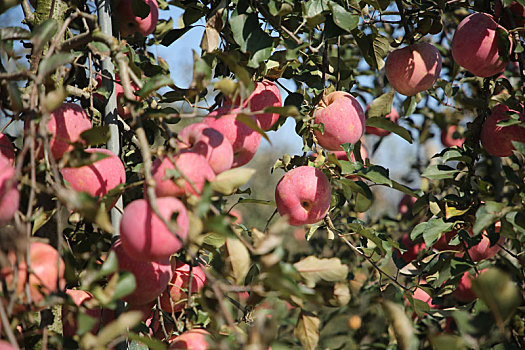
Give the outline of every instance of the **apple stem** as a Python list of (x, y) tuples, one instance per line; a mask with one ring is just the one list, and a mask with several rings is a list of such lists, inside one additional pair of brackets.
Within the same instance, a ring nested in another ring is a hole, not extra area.
[(401, 17), (401, 22), (403, 26), (405, 31), (405, 35), (403, 39), (403, 40), (407, 40), (409, 45), (413, 44), (414, 42), (413, 34), (412, 33), (406, 17), (405, 15), (404, 8), (402, 1), (403, 0), (396, 0), (396, 4), (398, 8), (400, 17)]

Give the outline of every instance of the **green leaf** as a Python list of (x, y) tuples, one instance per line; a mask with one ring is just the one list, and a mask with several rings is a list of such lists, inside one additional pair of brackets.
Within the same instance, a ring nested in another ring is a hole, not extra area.
[(288, 106), (280, 107), (273, 106), (267, 107), (264, 108), (264, 113), (270, 113), (279, 114), (280, 116), (291, 117), (300, 117), (301, 115), (299, 111), (296, 106), (292, 105)]
[(273, 40), (268, 33), (262, 30), (258, 18), (256, 14), (237, 14), (234, 12), (229, 21), (234, 39), (240, 46), (241, 52), (250, 54), (250, 59), (248, 63), (248, 67), (257, 68), (261, 62), (265, 61), (271, 56), (273, 47)]
[(113, 300), (117, 300), (122, 298), (132, 293), (136, 288), (136, 283), (134, 275), (128, 271), (119, 271), (119, 278), (112, 297)]
[(348, 273), (348, 266), (341, 263), (340, 259), (338, 258), (321, 259), (314, 256), (308, 256), (293, 265), (305, 281), (308, 287), (313, 288), (319, 281), (336, 282), (345, 280)]
[(129, 333), (127, 336), (131, 341), (129, 344), (129, 350), (137, 350), (145, 347), (139, 347), (139, 343), (146, 347), (144, 349), (157, 350), (165, 350), (166, 348), (165, 344), (156, 338), (152, 338), (148, 336), (141, 335), (133, 333)]
[(163, 74), (159, 74), (148, 79), (140, 90), (138, 90), (136, 94), (141, 98), (145, 98), (162, 87), (174, 85), (172, 79), (168, 76)]
[[(445, 222), (442, 218), (431, 218), (428, 222), (420, 224), (416, 226), (411, 234), (411, 238), (413, 239), (417, 238), (419, 231), (423, 227), (422, 233), (426, 246), (429, 247), (439, 240), (443, 233), (450, 231), (453, 227), (454, 223)], [(414, 233), (414, 232), (417, 228), (419, 230)], [(421, 224), (425, 226), (422, 226), (418, 228)]]
[(38, 70), (38, 74), (42, 76), (46, 76), (48, 74), (54, 72), (58, 68), (68, 64), (74, 61), (81, 54), (65, 53), (55, 53), (41, 62)]
[(350, 32), (356, 28), (357, 28), (359, 21), (359, 15), (350, 13), (343, 7), (334, 2), (330, 2), (330, 6), (332, 10), (332, 14), (334, 22), (337, 26), (346, 31)]
[(403, 127), (384, 117), (371, 117), (366, 119), (366, 126), (371, 126), (385, 130), (389, 131), (398, 135), (407, 141), (407, 142), (412, 143), (413, 141), (412, 137), (409, 131)]
[(245, 113), (241, 113), (236, 116), (236, 119), (258, 133), (271, 144), (272, 144), (270, 140), (265, 131), (261, 128), (259, 126), (256, 120), (250, 115), (244, 114)]
[(107, 276), (117, 271), (118, 267), (118, 260), (116, 254), (113, 250), (110, 250), (108, 254), (97, 275), (97, 279), (102, 277)]
[(473, 227), (473, 232), (476, 236), (490, 225), (502, 217), (512, 209), (508, 207), (503, 203), (500, 203), (491, 201), (487, 201), (487, 202), (479, 207), (476, 213), (476, 221)]
[(181, 37), (187, 32), (195, 26), (187, 26), (187, 27), (169, 30), (163, 37), (161, 41), (161, 45), (165, 46), (169, 46), (170, 45)]
[(254, 84), (251, 79), (251, 74), (242, 66), (237, 63), (232, 56), (224, 53), (217, 53), (217, 57), (222, 60), (235, 75), (239, 81), (243, 83), (245, 87), (249, 90), (253, 90)]
[(107, 143), (110, 137), (110, 132), (109, 125), (104, 125), (100, 126), (96, 126), (81, 133), (80, 137), (86, 144), (86, 146), (101, 145)]
[(357, 173), (357, 175), (361, 176), (373, 182), (379, 184), (383, 184), (392, 187), (393, 183), (389, 176), (389, 170), (377, 165), (372, 165), (374, 166), (369, 166), (364, 168)]
[(138, 17), (142, 19), (144, 19), (149, 16), (150, 12), (150, 5), (146, 4), (144, 0), (131, 0), (131, 5), (133, 14)]
[(447, 165), (446, 165), (435, 164), (431, 165), (425, 170), (421, 176), (433, 180), (437, 180), (453, 178), (459, 173), (459, 171)]
[(234, 193), (239, 187), (245, 185), (251, 178), (255, 174), (256, 170), (255, 169), (240, 167), (242, 168), (235, 168), (227, 170), (221, 173), (213, 180), (212, 184), (212, 188), (216, 191), (225, 195), (230, 195)]
[(404, 116), (408, 117), (409, 116), (413, 114), (417, 106), (417, 97), (415, 96), (408, 96), (404, 101), (402, 105), (403, 107), (404, 112)]
[(33, 46), (33, 52), (36, 53), (41, 51), (44, 47), (54, 36), (58, 30), (59, 25), (57, 20), (53, 19), (47, 19), (39, 25), (33, 30), (31, 39)]
[(319, 341), (319, 327), (321, 323), (320, 319), (313, 315), (306, 312), (302, 310), (299, 316), (297, 324), (294, 330), (294, 335), (301, 343), (304, 349), (311, 350), (316, 349)]
[(395, 93), (392, 90), (374, 99), (370, 104), (367, 109), (366, 114), (369, 118), (374, 117), (384, 117), (389, 114), (390, 114), (392, 110), (392, 106)]
[(511, 140), (512, 144), (516, 150), (517, 151), (523, 155), (525, 155), (525, 143), (524, 143), (517, 141), (512, 141)]
[(77, 317), (77, 325), (78, 325), (76, 333), (80, 336), (90, 331), (95, 325), (98, 321), (98, 320), (93, 317), (88, 315), (88, 314), (82, 312), (78, 312)]
[(404, 309), (401, 305), (395, 303), (388, 300), (383, 300), (381, 305), (385, 314), (391, 325), (397, 341), (397, 345), (399, 349), (418, 349), (419, 342), (416, 336), (416, 333), (411, 321), (407, 316)]

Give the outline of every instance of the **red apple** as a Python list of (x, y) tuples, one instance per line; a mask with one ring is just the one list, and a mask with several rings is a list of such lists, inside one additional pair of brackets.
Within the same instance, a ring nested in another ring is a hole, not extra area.
[(329, 180), (323, 172), (316, 168), (308, 166), (301, 166), (290, 171), (284, 175), (277, 185), (275, 193), (277, 208), (281, 216), (287, 216), (289, 224), (293, 226), (298, 226), (306, 224), (313, 224), (323, 219), (326, 215), (330, 206), (331, 198), (331, 188)]
[(176, 337), (170, 340), (170, 350), (175, 349), (200, 350), (204, 350), (208, 349), (208, 345), (207, 338), (209, 334), (206, 330), (202, 329), (194, 329), (187, 331)]
[(182, 153), (189, 152), (200, 154), (205, 157), (211, 167), (216, 175), (231, 168), (233, 161), (233, 149), (230, 143), (220, 132), (206, 124), (202, 123), (196, 123), (188, 126), (179, 133), (178, 137), (181, 142), (179, 144)]
[(16, 347), (15, 347), (8, 342), (9, 341), (0, 340), (0, 350), (17, 350), (20, 348)]
[(141, 305), (148, 304), (156, 299), (166, 288), (172, 276), (172, 269), (168, 258), (163, 259), (156, 261), (139, 261), (127, 254), (123, 247), (120, 239), (118, 239), (111, 248), (116, 254), (118, 261), (118, 267), (120, 271), (129, 271), (134, 275), (136, 282), (136, 289), (130, 294), (122, 299), (130, 304)]
[[(164, 224), (159, 217), (155, 215), (148, 201), (143, 199), (137, 199), (126, 206), (122, 215), (120, 226), (120, 238), (123, 246), (127, 253), (135, 259), (143, 261), (149, 261), (160, 260), (168, 258), (182, 248), (183, 244)], [(176, 216), (177, 234), (183, 240), (187, 237), (189, 222), (187, 211), (182, 202), (175, 198), (171, 197), (157, 198), (156, 204), (162, 216), (168, 221)]]
[[(392, 132), (383, 129), (370, 126), (366, 126), (366, 133), (369, 134), (373, 134), (382, 137), (389, 135)], [(395, 123), (397, 123), (400, 116), (396, 109), (392, 107), (391, 111), (392, 112), (384, 117), (388, 119)]]
[(507, 32), (504, 28), (496, 23), (490, 15), (483, 13), (474, 13), (463, 19), (457, 28), (454, 34), (451, 45), (451, 51), (455, 62), (473, 74), (480, 77), (489, 77), (504, 71), (508, 62), (507, 60), (502, 60), (498, 52), (498, 28)]
[(12, 220), (19, 206), (19, 199), (20, 195), (17, 187), (17, 183), (15, 177), (15, 170), (9, 160), (0, 153), (0, 227)]
[[(52, 155), (56, 160), (60, 159), (67, 152), (73, 150), (71, 143), (79, 141), (81, 133), (91, 128), (91, 121), (81, 106), (73, 103), (66, 103), (51, 113), (47, 126), (47, 131), (51, 134), (50, 143), (50, 147)], [(44, 154), (42, 146), (38, 155), (41, 159)]]
[(431, 88), (440, 76), (442, 61), (441, 55), (435, 46), (425, 42), (414, 44), (395, 50), (388, 55), (385, 66), (385, 72), (388, 80), (394, 89), (398, 92), (407, 96), (411, 96)]
[[(332, 153), (335, 155), (338, 160), (344, 160), (348, 161), (349, 160), (347, 155), (345, 151), (334, 151), (330, 153)], [(368, 153), (365, 146), (362, 143), (360, 150), (360, 155), (363, 161), (368, 157)], [(351, 154), (351, 160), (355, 162), (356, 161), (353, 151)]]
[(331, 151), (338, 151), (343, 149), (339, 145), (346, 143), (356, 143), (363, 135), (365, 127), (365, 115), (362, 108), (359, 103), (351, 94), (341, 91), (335, 91), (324, 97), (314, 111), (316, 124), (322, 123), (324, 127), (324, 134), (316, 130), (314, 133), (320, 145), (324, 148)]
[(0, 155), (2, 155), (9, 160), (10, 164), (13, 165), (16, 157), (15, 149), (13, 145), (9, 139), (5, 134), (0, 134)]
[(230, 209), (229, 215), (235, 217), (235, 220), (232, 222), (238, 224), (242, 224), (243, 222), (243, 217), (242, 213), (238, 210), (236, 209), (232, 209), (231, 211)]
[(487, 118), (483, 124), (480, 137), (483, 148), (492, 156), (503, 157), (510, 156), (515, 148), (512, 144), (512, 141), (525, 142), (525, 129), (518, 124), (505, 127), (498, 126), (497, 123), (510, 118), (506, 112), (511, 111), (520, 114), (520, 120), (524, 120), (523, 116), (516, 110), (510, 110), (505, 104), (498, 104), (493, 109), (491, 114)]
[(441, 141), (444, 147), (451, 147), (455, 146), (462, 147), (463, 144), (465, 140), (457, 130), (457, 126), (455, 125), (449, 125), (445, 129), (441, 131)]
[[(265, 79), (261, 82), (257, 82), (253, 92), (244, 103), (244, 108), (249, 108), (253, 112), (263, 111), (267, 107), (273, 106), (278, 107), (282, 107), (282, 101), (279, 89), (273, 82)], [(279, 114), (273, 113), (266, 113), (262, 114), (257, 114), (256, 117), (260, 125), (263, 130), (269, 130), (277, 121), (279, 117)]]
[(118, 16), (120, 33), (122, 37), (128, 37), (138, 33), (142, 34), (145, 37), (153, 33), (157, 25), (159, 13), (157, 1), (155, 0), (143, 0), (150, 7), (150, 13), (143, 19), (135, 15), (132, 8), (132, 0), (120, 0), (117, 6), (116, 11)]
[[(186, 264), (175, 258), (171, 262), (173, 269), (173, 276), (168, 286), (168, 290), (161, 295), (161, 303), (160, 305), (163, 310), (170, 313), (182, 310), (186, 304), (188, 296), (186, 291), (189, 287), (190, 269), (190, 265)], [(205, 274), (201, 268), (197, 266), (192, 268), (193, 279), (191, 283), (192, 289), (192, 295), (199, 293), (206, 282), (206, 278)]]
[[(461, 278), (456, 288), (452, 294), (456, 299), (462, 302), (466, 303), (474, 301), (477, 297), (472, 289), (472, 280), (475, 277), (468, 271), (466, 271)], [(479, 275), (483, 273), (488, 269), (486, 269), (479, 271)]]
[[(115, 83), (114, 85), (117, 102), (117, 112), (119, 116), (123, 119), (128, 119), (132, 117), (130, 109), (126, 106), (123, 86), (121, 84), (120, 79), (118, 73), (115, 76)], [(102, 76), (97, 75), (96, 82), (97, 80), (97, 88), (100, 88), (102, 85)], [(140, 89), (135, 83), (131, 82), (131, 88), (134, 93)], [(95, 93), (94, 96), (102, 100), (102, 95)], [(135, 101), (140, 101), (140, 97), (135, 96)]]
[(492, 246), (490, 244), (490, 239), (483, 233), (481, 241), (477, 245), (473, 246), (468, 249), (468, 253), (472, 260), (472, 261), (477, 262), (494, 257), (498, 253), (501, 248), (498, 244), (503, 244), (505, 240), (504, 236), (500, 238), (497, 243)]
[[(109, 191), (126, 182), (126, 174), (124, 166), (120, 158), (110, 151), (106, 149), (101, 149), (94, 148), (85, 150), (87, 153), (94, 154), (94, 153), (103, 155), (107, 157), (85, 166), (74, 168), (64, 168), (60, 170), (64, 180), (68, 182), (72, 189), (78, 192), (85, 192), (94, 197), (102, 197), (108, 194)], [(109, 210), (115, 204), (116, 200), (108, 209)]]
[(463, 250), (463, 246), (460, 242), (458, 245), (451, 245), (450, 242), (457, 234), (459, 232), (455, 229), (450, 231), (443, 234), (438, 241), (437, 241), (433, 244), (433, 248), (434, 248), (440, 251), (449, 250), (457, 251), (461, 251)]
[(412, 241), (408, 233), (405, 233), (401, 239), (401, 244), (407, 251), (401, 254), (400, 251), (396, 250), (397, 253), (400, 258), (407, 263), (414, 261), (418, 256), (420, 252), (426, 250), (426, 245), (423, 243), (416, 243)]
[[(188, 152), (172, 157), (178, 169), (177, 170), (169, 157), (157, 158), (152, 165), (152, 174), (156, 184), (155, 190), (157, 196), (161, 197), (172, 196), (177, 197), (193, 195), (199, 196), (203, 188), (206, 181), (211, 181), (215, 178), (215, 174), (205, 158), (200, 154), (192, 152)], [(182, 172), (193, 184), (198, 192), (184, 178), (178, 171)]]
[(405, 194), (401, 199), (398, 205), (398, 210), (402, 217), (411, 216), (412, 214), (412, 210), (413, 206), (417, 200), (417, 198), (409, 195)]
[(439, 305), (433, 303), (432, 298), (429, 294), (422, 289), (417, 287), (413, 294), (413, 298), (416, 299), (420, 300), (428, 304), (430, 307), (431, 308), (436, 309), (434, 308), (439, 308)]
[[(261, 135), (245, 124), (236, 119), (238, 114), (238, 109), (229, 110), (231, 109), (228, 107), (222, 107), (208, 114), (208, 116), (203, 119), (203, 122), (223, 134), (232, 146), (234, 154), (232, 168), (239, 167), (249, 162), (255, 154), (259, 146), (261, 138)], [(253, 116), (250, 117), (257, 123), (257, 119)]]
[[(33, 241), (30, 245), (30, 273), (28, 281), (31, 299), (33, 303), (37, 304), (43, 301), (45, 296), (54, 292), (58, 289), (64, 288), (65, 284), (64, 275), (65, 265), (57, 250), (48, 244)], [(28, 267), (25, 261), (18, 262), (18, 273), (16, 289), (16, 293), (25, 301), (25, 284), (27, 279)], [(13, 268), (15, 265), (15, 257), (13, 253), (9, 259), (12, 267), (2, 269), (0, 276), (4, 278), (7, 284), (10, 288), (14, 288), (14, 273)]]
[(503, 26), (508, 29), (513, 29), (517, 27), (525, 27), (525, 7), (516, 1), (514, 1), (507, 6), (511, 13), (512, 19), (504, 8), (503, 8), (500, 0), (495, 1), (495, 6), (494, 10), (495, 16)]
[[(100, 327), (102, 321), (103, 324), (107, 324), (116, 318), (113, 310), (98, 308), (91, 309), (86, 308), (78, 311), (78, 312), (82, 312), (95, 319), (96, 321), (90, 331), (92, 333), (96, 333)], [(72, 312), (69, 308), (63, 305), (62, 308), (62, 313), (63, 335), (66, 337), (72, 337), (76, 334), (78, 326), (76, 313)], [(91, 300), (94, 296), (90, 293), (82, 290), (66, 289), (66, 294), (70, 296), (75, 304), (79, 307), (84, 304), (84, 302)]]

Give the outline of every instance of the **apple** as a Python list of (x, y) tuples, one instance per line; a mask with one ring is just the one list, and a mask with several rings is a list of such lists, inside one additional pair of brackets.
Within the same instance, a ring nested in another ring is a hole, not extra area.
[(17, 183), (15, 177), (15, 170), (9, 160), (9, 159), (0, 154), (0, 226), (4, 225), (12, 220), (19, 206), (19, 201), (20, 195), (17, 187)]
[(113, 245), (111, 249), (115, 252), (118, 260), (118, 269), (121, 271), (128, 271), (134, 275), (136, 283), (136, 289), (131, 293), (122, 299), (130, 304), (139, 305), (147, 304), (155, 300), (165, 290), (172, 276), (172, 269), (168, 258), (157, 260), (159, 261), (139, 261), (127, 254), (119, 238)]
[(414, 44), (395, 50), (388, 55), (385, 66), (386, 77), (394, 89), (401, 94), (408, 96), (413, 96), (432, 87), (439, 77), (441, 72), (442, 60), (440, 53), (435, 46), (425, 42)]
[[(126, 174), (124, 166), (120, 158), (108, 149), (92, 148), (84, 151), (90, 154), (100, 154), (106, 157), (95, 162), (89, 165), (73, 168), (64, 168), (60, 170), (64, 180), (68, 182), (72, 189), (78, 192), (85, 192), (94, 197), (102, 197), (108, 194), (109, 191), (126, 182)], [(115, 200), (108, 210), (112, 208), (116, 202), (116, 198)]]
[(196, 123), (188, 126), (181, 131), (178, 136), (180, 141), (179, 145), (182, 153), (189, 152), (200, 154), (205, 157), (211, 167), (216, 175), (231, 168), (233, 161), (233, 149), (231, 144), (220, 132), (206, 124), (202, 123)]
[(518, 124), (505, 127), (498, 126), (497, 123), (510, 118), (507, 114), (507, 112), (511, 111), (519, 114), (522, 121), (524, 120), (523, 115), (515, 110), (510, 110), (509, 107), (503, 104), (498, 104), (493, 108), (492, 112), (485, 121), (482, 127), (480, 138), (483, 147), (491, 156), (503, 157), (510, 156), (515, 148), (512, 144), (512, 141), (525, 142), (525, 129)]
[(17, 350), (20, 348), (16, 347), (15, 347), (8, 342), (9, 341), (0, 340), (0, 350)]
[[(369, 134), (373, 134), (382, 137), (389, 135), (392, 132), (383, 129), (370, 126), (366, 126), (366, 133)], [(396, 109), (392, 106), (391, 112), (387, 115), (384, 117), (395, 123), (397, 123), (400, 116)]]
[[(472, 279), (475, 277), (467, 270), (462, 276), (456, 288), (452, 294), (456, 299), (462, 302), (466, 303), (474, 301), (477, 297), (472, 289)], [(480, 271), (478, 276), (486, 271), (486, 269)]]
[[(512, 21), (506, 10), (502, 6), (501, 1), (495, 1), (494, 16), (505, 28), (509, 29), (513, 29), (517, 27), (525, 27), (525, 7), (516, 1), (514, 1), (507, 6), (511, 13)], [(512, 24), (514, 20), (514, 25)]]
[(433, 248), (437, 249), (439, 251), (450, 250), (457, 251), (461, 251), (463, 250), (463, 246), (460, 242), (458, 245), (451, 245), (450, 242), (453, 238), (457, 235), (458, 231), (454, 229), (443, 234), (438, 241), (437, 241), (433, 244)]
[[(50, 145), (51, 153), (55, 160), (62, 158), (65, 153), (73, 150), (73, 145), (70, 144), (80, 140), (80, 134), (85, 131), (91, 128), (91, 122), (88, 116), (81, 106), (73, 103), (66, 103), (51, 113), (47, 126), (47, 130), (50, 135)], [(42, 145), (38, 154), (39, 159), (44, 156), (44, 151)], [(30, 126), (27, 122), (26, 129)]]
[(468, 16), (460, 22), (454, 34), (451, 45), (451, 49), (452, 55), (456, 63), (467, 70), (474, 75), (481, 77), (489, 77), (504, 71), (508, 62), (507, 60), (503, 60), (498, 51), (498, 29), (502, 30), (506, 33), (506, 29), (496, 23), (490, 15), (483, 13), (475, 13)]
[(0, 134), (0, 155), (2, 155), (9, 160), (10, 164), (13, 165), (16, 157), (15, 149), (13, 145), (9, 139), (5, 134)]
[(335, 91), (324, 97), (314, 111), (316, 124), (322, 123), (324, 127), (324, 133), (316, 130), (314, 133), (320, 145), (327, 150), (332, 151), (338, 151), (343, 149), (339, 145), (346, 143), (356, 143), (363, 135), (365, 127), (365, 115), (362, 108), (359, 103), (351, 94), (341, 91)]
[[(240, 109), (234, 109), (232, 110), (228, 107), (222, 107), (208, 114), (208, 116), (204, 118), (202, 122), (217, 130), (225, 136), (232, 146), (234, 154), (232, 168), (239, 167), (249, 162), (255, 154), (259, 146), (261, 139), (261, 135), (257, 132), (242, 122), (236, 119)], [(253, 116), (251, 116), (254, 122), (258, 124), (257, 119)]]
[(183, 333), (180, 335), (175, 337), (170, 340), (170, 350), (175, 349), (200, 350), (204, 350), (208, 349), (207, 337), (209, 337), (209, 332), (203, 329), (193, 329)]
[(235, 217), (235, 220), (232, 222), (238, 224), (242, 224), (243, 222), (243, 217), (242, 213), (238, 210), (237, 209), (233, 209), (229, 211), (229, 215)]
[(463, 144), (465, 140), (465, 138), (460, 136), (462, 135), (456, 130), (458, 129), (456, 125), (450, 125), (441, 131), (441, 134), (440, 138), (443, 145), (443, 146), (447, 147), (451, 147), (455, 146), (462, 147)]
[[(343, 160), (347, 161), (349, 160), (347, 155), (345, 151), (341, 150), (342, 151), (336, 151), (330, 152), (335, 155), (338, 160)], [(362, 143), (360, 150), (360, 155), (363, 161), (368, 157), (368, 153), (366, 148)], [(356, 161), (353, 151), (351, 154), (351, 160), (355, 162)]]
[(482, 238), (480, 242), (476, 245), (468, 248), (468, 253), (473, 262), (477, 262), (494, 257), (498, 253), (501, 248), (499, 245), (503, 244), (505, 240), (504, 236), (500, 238), (497, 243), (492, 246), (490, 244), (490, 239), (484, 234), (482, 234)]
[(426, 246), (425, 243), (416, 243), (412, 241), (408, 233), (405, 233), (401, 239), (401, 244), (407, 251), (401, 254), (398, 250), (396, 251), (398, 255), (404, 262), (409, 263), (415, 260), (418, 256), (420, 252), (426, 250)]
[[(120, 79), (118, 74), (115, 74), (115, 83), (114, 85), (117, 103), (117, 114), (124, 120), (128, 119), (132, 117), (130, 109), (126, 106), (123, 86), (121, 84)], [(102, 85), (102, 75), (97, 75), (96, 82), (97, 80), (97, 88), (100, 88)], [(133, 92), (139, 91), (139, 87), (135, 83), (131, 82), (131, 87)], [(95, 93), (94, 96), (102, 100), (102, 95)], [(135, 96), (135, 101), (140, 101), (140, 97)]]
[(433, 303), (432, 298), (428, 293), (421, 288), (417, 287), (413, 294), (413, 298), (416, 299), (420, 300), (426, 303), (432, 308), (434, 309), (439, 308), (439, 305)]
[[(173, 269), (173, 276), (166, 291), (161, 295), (160, 304), (161, 309), (169, 313), (180, 311), (186, 304), (188, 296), (186, 291), (189, 287), (190, 271), (190, 265), (186, 264), (175, 258), (171, 262)], [(197, 266), (192, 268), (193, 279), (191, 283), (192, 291), (191, 290), (192, 295), (199, 293), (206, 282), (206, 278), (205, 274), (201, 268)]]
[[(254, 90), (252, 93), (244, 103), (242, 107), (248, 108), (253, 112), (263, 111), (267, 107), (273, 106), (278, 107), (282, 107), (282, 98), (278, 87), (271, 81), (265, 79), (261, 82), (257, 82)], [(279, 117), (279, 114), (273, 113), (266, 113), (262, 114), (258, 114), (255, 116), (263, 130), (269, 130), (277, 121)]]
[(398, 205), (398, 210), (402, 217), (405, 217), (412, 216), (412, 210), (413, 206), (417, 200), (417, 198), (409, 195), (405, 193), (401, 199)]
[(289, 224), (293, 226), (298, 226), (316, 223), (325, 217), (329, 209), (331, 200), (331, 188), (329, 180), (323, 172), (315, 167), (307, 166), (301, 166), (286, 173), (276, 186), (275, 195), (278, 212), (282, 216), (287, 216)]
[[(157, 196), (162, 197), (170, 196), (179, 197), (193, 195), (199, 196), (204, 186), (206, 181), (212, 181), (215, 177), (215, 173), (206, 159), (200, 154), (192, 152), (185, 152), (172, 157), (178, 169), (176, 169), (170, 158), (166, 156), (156, 159), (152, 165), (152, 174), (156, 184), (155, 190)], [(182, 172), (193, 184), (197, 191), (183, 177), (178, 171)]]
[[(138, 199), (133, 201), (126, 206), (122, 215), (120, 226), (120, 238), (125, 252), (137, 260), (146, 261), (164, 260), (168, 258), (182, 248), (183, 244), (164, 224), (160, 218), (155, 215), (148, 201), (144, 199)], [(156, 200), (157, 207), (162, 215), (166, 220), (173, 220), (176, 216), (177, 234), (183, 240), (187, 237), (189, 222), (188, 215), (183, 203), (177, 199), (172, 197), (163, 197)]]
[[(27, 276), (28, 272), (28, 267), (26, 261), (18, 262), (18, 273), (16, 289), (17, 295), (21, 297), (24, 302), (27, 302), (25, 292), (25, 284), (28, 279), (31, 299), (33, 303), (38, 304), (43, 301), (45, 296), (57, 291), (57, 289), (63, 289), (65, 285), (64, 275), (65, 267), (64, 263), (57, 250), (48, 244), (40, 242), (32, 242), (29, 249), (30, 267), (29, 279)], [(9, 288), (16, 288), (12, 285), (14, 282), (14, 272), (13, 268), (16, 263), (16, 258), (14, 254), (10, 254), (9, 259), (12, 266), (2, 269), (0, 276), (4, 278)]]
[(132, 0), (120, 0), (116, 9), (116, 13), (118, 16), (120, 33), (122, 37), (128, 37), (138, 33), (142, 34), (145, 37), (153, 33), (157, 25), (159, 13), (159, 8), (156, 0), (143, 0), (149, 7), (150, 11), (147, 17), (143, 19), (135, 15), (132, 8)]

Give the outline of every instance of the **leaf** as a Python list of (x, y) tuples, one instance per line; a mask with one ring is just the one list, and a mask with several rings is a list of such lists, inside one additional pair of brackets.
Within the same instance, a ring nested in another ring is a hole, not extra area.
[(359, 22), (359, 15), (353, 14), (348, 11), (343, 7), (334, 2), (330, 2), (330, 6), (332, 10), (332, 14), (334, 22), (337, 26), (346, 31), (350, 32), (356, 28)]
[(31, 32), (30, 32), (26, 29), (19, 27), (3, 27), (5, 28), (0, 28), (0, 40), (4, 41), (11, 40), (27, 40), (31, 38)]
[(36, 53), (41, 51), (47, 43), (53, 38), (56, 33), (58, 29), (58, 21), (54, 19), (47, 19), (35, 28), (33, 31), (31, 40), (33, 45), (33, 52)]
[(254, 84), (251, 79), (251, 75), (244, 67), (240, 65), (229, 55), (220, 52), (217, 55), (218, 58), (222, 60), (235, 75), (239, 81), (243, 83), (246, 88), (253, 91)]
[(279, 114), (280, 116), (291, 117), (300, 117), (301, 115), (299, 111), (296, 106), (292, 105), (288, 105), (290, 106), (279, 107), (273, 106), (265, 107), (264, 109), (264, 113), (270, 113)]
[(515, 150), (523, 155), (525, 155), (525, 143), (524, 143), (517, 141), (511, 141), (513, 146), (514, 146)]
[[(126, 336), (131, 340), (132, 340), (129, 344), (129, 349), (132, 350), (134, 349), (134, 344), (141, 344), (146, 347), (145, 348), (145, 349), (156, 350), (165, 350), (166, 348), (164, 344), (160, 340), (146, 336), (133, 333), (130, 333)], [(135, 349), (140, 349), (139, 347), (135, 347)]]
[(167, 75), (162, 74), (158, 74), (148, 79), (140, 90), (135, 93), (141, 98), (145, 98), (162, 87), (167, 86), (174, 85), (172, 79)]
[(299, 316), (297, 324), (294, 330), (294, 336), (298, 338), (302, 345), (305, 349), (310, 350), (316, 349), (319, 341), (319, 327), (321, 322), (320, 319), (315, 316), (302, 311)]
[(81, 348), (108, 348), (105, 346), (114, 339), (128, 333), (128, 329), (132, 328), (140, 322), (143, 316), (142, 311), (130, 311), (120, 315), (117, 319), (106, 325), (101, 329), (95, 338), (89, 337), (83, 337), (80, 342)]
[(237, 284), (242, 285), (247, 274), (250, 268), (251, 262), (250, 255), (248, 250), (244, 244), (237, 238), (227, 237), (226, 240), (226, 246), (228, 253), (228, 258), (231, 264), (233, 277), (234, 277)]
[(313, 288), (316, 284), (318, 282), (322, 280), (329, 282), (336, 282), (345, 280), (348, 273), (348, 266), (342, 264), (339, 258), (320, 259), (314, 256), (309, 256), (294, 264), (294, 266), (302, 277), (304, 278), (308, 287)]
[(390, 187), (394, 186), (393, 185), (392, 181), (389, 177), (389, 170), (377, 165), (372, 165), (374, 166), (369, 166), (359, 171), (357, 175), (361, 176), (369, 180), (378, 184), (384, 184)]
[(459, 171), (447, 165), (433, 164), (426, 169), (421, 176), (433, 180), (439, 180), (453, 178), (459, 173)]
[(225, 171), (216, 176), (212, 183), (212, 188), (216, 191), (222, 194), (226, 195), (230, 195), (234, 193), (239, 187), (245, 185), (251, 178), (255, 174), (256, 170), (249, 168), (233, 168)]
[(233, 99), (234, 95), (238, 92), (239, 88), (239, 84), (232, 79), (227, 77), (217, 81), (214, 85), (214, 89), (221, 91), (224, 95)]
[(382, 129), (397, 134), (411, 144), (413, 141), (412, 136), (408, 130), (387, 118), (383, 117), (369, 117), (366, 121), (366, 126), (370, 126)]
[(428, 222), (417, 225), (413, 232), (411, 234), (411, 238), (414, 239), (418, 237), (414, 233), (414, 232), (418, 226), (424, 224), (424, 228), (422, 232), (425, 243), (427, 247), (429, 247), (439, 240), (443, 233), (450, 231), (453, 227), (455, 223), (444, 222), (443, 218), (431, 218)]
[(122, 298), (132, 293), (137, 287), (134, 275), (128, 271), (120, 271), (118, 281), (113, 292), (112, 300), (117, 300)]
[(511, 208), (506, 207), (504, 203), (500, 203), (492, 201), (488, 201), (479, 207), (476, 213), (476, 220), (473, 227), (473, 232), (476, 236), (478, 234), (500, 218), (504, 216)]
[(39, 67), (38, 72), (39, 75), (44, 76), (55, 71), (58, 68), (66, 65), (74, 61), (80, 54), (66, 53), (55, 53), (48, 58), (42, 61)]
[(367, 109), (366, 114), (369, 118), (374, 117), (384, 117), (392, 112), (392, 105), (395, 93), (392, 90), (374, 99), (370, 104)]
[(118, 260), (116, 254), (113, 250), (110, 250), (108, 254), (97, 275), (97, 279), (102, 277), (107, 276), (117, 271), (118, 267)]
[(163, 37), (161, 41), (161, 45), (165, 46), (169, 46), (170, 45), (181, 37), (187, 32), (195, 26), (187, 26), (187, 27), (169, 30)]
[(236, 120), (237, 120), (249, 127), (253, 130), (257, 132), (270, 143), (270, 146), (272, 144), (270, 140), (265, 131), (261, 128), (259, 126), (256, 120), (250, 115), (245, 114), (241, 113), (236, 116)]
[(259, 204), (271, 206), (275, 207), (276, 206), (275, 201), (271, 200), (264, 200), (248, 198), (243, 198), (239, 199), (238, 203), (246, 203)]
[(262, 30), (258, 18), (256, 14), (239, 14), (235, 11), (230, 18), (229, 22), (232, 30), (233, 38), (239, 44), (241, 52), (250, 54), (250, 59), (248, 63), (248, 67), (257, 68), (261, 62), (265, 61), (271, 56), (273, 47), (273, 40), (268, 33)]
[(110, 130), (109, 125), (102, 125), (100, 126), (96, 126), (81, 133), (80, 138), (85, 141), (87, 147), (88, 146), (97, 145), (101, 145), (107, 143), (110, 137)]
[(150, 12), (150, 6), (143, 0), (131, 0), (131, 5), (133, 14), (138, 17), (142, 19), (144, 19), (149, 16)]
[(380, 303), (390, 323), (397, 341), (398, 349), (406, 350), (409, 349), (417, 349), (419, 344), (411, 321), (407, 316), (403, 307), (402, 306), (388, 300), (384, 300)]
[(206, 26), (201, 42), (200, 47), (206, 52), (211, 53), (215, 51), (218, 47), (220, 42), (220, 35), (216, 28)]

